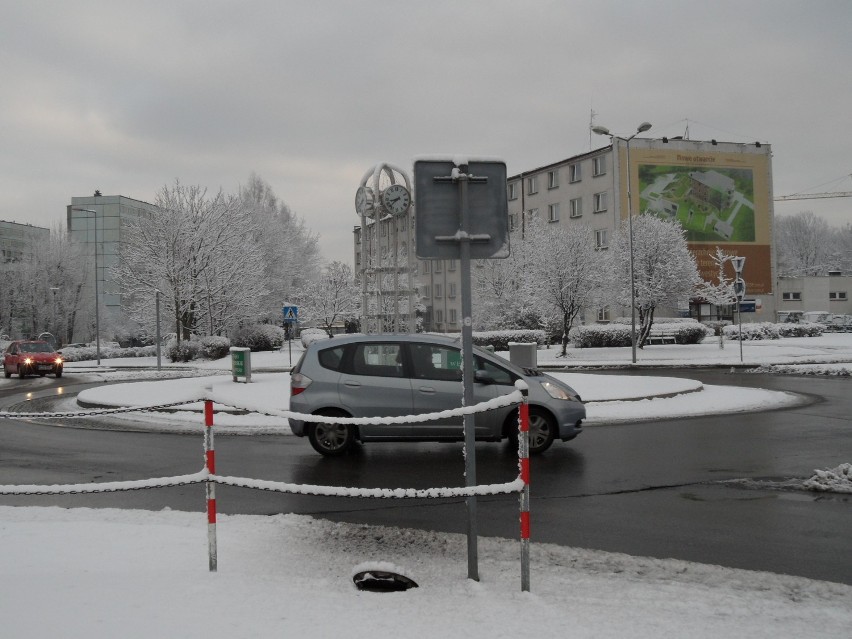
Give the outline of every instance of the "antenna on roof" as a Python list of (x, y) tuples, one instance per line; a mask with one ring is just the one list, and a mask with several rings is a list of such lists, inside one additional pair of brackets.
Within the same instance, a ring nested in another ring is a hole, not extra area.
[(592, 131), (594, 124), (594, 119), (597, 114), (591, 107), (591, 102), (590, 105), (590, 112), (589, 135), (589, 150), (592, 150), (592, 137), (593, 131)]

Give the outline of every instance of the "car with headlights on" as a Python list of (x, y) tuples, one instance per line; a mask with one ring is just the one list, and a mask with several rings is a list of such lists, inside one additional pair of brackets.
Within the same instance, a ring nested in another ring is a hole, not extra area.
[(64, 363), (61, 354), (57, 352), (51, 344), (42, 340), (16, 340), (9, 344), (5, 351), (3, 360), (5, 377), (10, 378), (14, 373), (23, 378), (29, 375), (45, 376), (47, 374), (53, 374), (58, 378), (62, 377)]
[[(420, 334), (409, 335), (386, 334), (340, 336), (310, 344), (291, 373), (290, 410), (302, 414), (335, 417), (395, 417), (436, 412), (460, 407), (462, 403), (462, 356), (459, 340), (444, 336)], [(474, 402), (478, 403), (511, 393), (517, 380), (524, 380), (529, 387), (530, 427), (530, 453), (546, 451), (555, 440), (570, 441), (581, 432), (586, 409), (578, 393), (568, 385), (535, 369), (521, 368), (487, 351), (474, 347)], [(308, 438), (315, 451), (327, 456), (343, 455), (357, 442), (408, 441), (464, 441), (463, 417), (417, 423), (352, 425), (312, 422), (308, 419), (288, 419), (293, 435)], [(517, 440), (517, 406), (508, 406), (475, 414), (475, 438), (482, 441)]]

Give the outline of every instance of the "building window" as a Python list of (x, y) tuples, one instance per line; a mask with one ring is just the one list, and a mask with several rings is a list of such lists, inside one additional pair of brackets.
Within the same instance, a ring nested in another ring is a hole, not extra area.
[(425, 299), (430, 297), (430, 286), (426, 285), (425, 284), (422, 288), (422, 295)]
[(451, 298), (455, 298), (456, 296), (456, 283), (452, 282), (448, 283), (448, 297)]
[(434, 263), (434, 273), (441, 273), (442, 271), (442, 260), (435, 260)]
[(513, 200), (517, 199), (518, 195), (517, 190), (518, 182), (513, 182), (508, 185), (508, 199)]
[(442, 288), (441, 284), (437, 283), (435, 284), (434, 285), (434, 298), (438, 298), (442, 297)]
[(457, 310), (453, 308), (449, 309), (448, 310), (448, 322), (452, 324), (455, 324), (457, 320)]
[(571, 200), (570, 201), (570, 218), (577, 218), (581, 217), (582, 213), (582, 198), (576, 198)]
[(606, 229), (601, 229), (599, 230), (595, 230), (595, 248), (599, 250), (608, 249), (608, 234)]
[(429, 274), (431, 269), (431, 263), (428, 261), (424, 261), (423, 264), (423, 273), (425, 274)]
[(551, 189), (558, 188), (559, 184), (558, 179), (558, 172), (555, 170), (548, 172), (548, 188)]
[(510, 214), (509, 217), (509, 230), (513, 232), (516, 228), (516, 215), (514, 214)]
[(610, 306), (606, 306), (598, 309), (597, 314), (597, 321), (602, 322), (609, 322), (611, 318)]
[(532, 195), (538, 192), (537, 181), (537, 176), (532, 176), (527, 179), (528, 187), (528, 194)]
[(435, 312), (435, 319), (436, 323), (440, 325), (443, 321), (443, 310), (441, 309), (436, 309)]
[(594, 194), (594, 212), (596, 213), (605, 212), (607, 209), (607, 194), (608, 193), (604, 192)]
[(457, 263), (455, 259), (450, 259), (448, 262), (448, 271), (455, 271), (456, 269), (456, 265)]
[(843, 291), (839, 291), (837, 292), (829, 292), (829, 300), (838, 301), (847, 299), (847, 293)]
[(572, 183), (581, 181), (581, 163), (576, 163), (569, 165), (569, 178)]
[(559, 222), (559, 202), (554, 204), (550, 204), (548, 208), (548, 222)]
[(606, 167), (605, 156), (599, 156), (593, 159), (593, 175), (596, 176), (604, 175), (606, 172)]
[(783, 292), (782, 295), (782, 301), (801, 301), (801, 292)]

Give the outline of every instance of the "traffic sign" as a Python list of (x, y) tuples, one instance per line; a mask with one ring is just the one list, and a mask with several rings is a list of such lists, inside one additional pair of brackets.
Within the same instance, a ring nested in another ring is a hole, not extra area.
[(742, 302), (745, 296), (746, 288), (745, 281), (738, 277), (734, 282), (734, 292), (737, 298), (737, 302)]
[(282, 311), (285, 324), (286, 323), (293, 323), (298, 322), (298, 307), (294, 306), (282, 306)]

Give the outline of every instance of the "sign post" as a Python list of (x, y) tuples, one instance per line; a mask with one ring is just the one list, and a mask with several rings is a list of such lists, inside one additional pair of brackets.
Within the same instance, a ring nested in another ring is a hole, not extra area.
[(286, 332), (288, 344), (289, 360), (290, 365), (292, 368), (292, 337), (294, 326), (292, 326), (298, 322), (298, 307), (296, 306), (286, 304), (282, 306), (283, 322)]
[(234, 382), (238, 382), (240, 378), (244, 378), (246, 383), (251, 383), (251, 371), (250, 348), (244, 347), (230, 347), (232, 363), (232, 376)]
[[(509, 256), (508, 209), (506, 186), (506, 165), (503, 161), (454, 158), (415, 160), (414, 170), (417, 213), (415, 217), (417, 257), (423, 259), (459, 259), (461, 269), (463, 406), (473, 405), (472, 303), (471, 298), (471, 259), (501, 259)], [(468, 496), (466, 500), (467, 512), (468, 578), (478, 581), (478, 562), (476, 508), (476, 496)], [(474, 415), (464, 415), (465, 480), (467, 486), (476, 486), (476, 469)]]
[(741, 278), (746, 258), (739, 255), (739, 257), (732, 257), (731, 261), (736, 274), (736, 278), (734, 282), (734, 291), (737, 298), (737, 304), (738, 326), (740, 354), (741, 363), (743, 363), (743, 348), (742, 344), (743, 340), (742, 331), (742, 303), (745, 296), (746, 286), (745, 281)]

